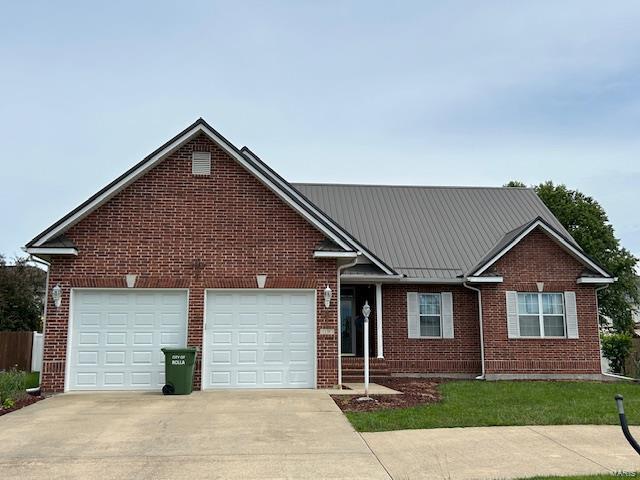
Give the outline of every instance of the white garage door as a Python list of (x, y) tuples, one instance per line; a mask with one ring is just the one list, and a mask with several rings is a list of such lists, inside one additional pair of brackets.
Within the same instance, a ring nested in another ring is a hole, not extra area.
[(207, 295), (204, 355), (205, 359), (204, 388), (315, 388), (315, 292), (306, 290), (237, 290), (233, 291), (208, 291)]
[(78, 290), (73, 293), (73, 315), (70, 341), (68, 390), (113, 390), (156, 389), (164, 386), (164, 356), (160, 347), (184, 347), (186, 343), (187, 305), (187, 293), (182, 291)]

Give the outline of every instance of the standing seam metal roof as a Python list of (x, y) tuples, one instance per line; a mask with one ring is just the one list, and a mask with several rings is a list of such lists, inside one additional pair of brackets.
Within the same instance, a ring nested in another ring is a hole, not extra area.
[(569, 234), (531, 188), (398, 186), (294, 183), (292, 185), (397, 272), (415, 278), (452, 279), (466, 273), (477, 264), (509, 233), (539, 217), (575, 243)]

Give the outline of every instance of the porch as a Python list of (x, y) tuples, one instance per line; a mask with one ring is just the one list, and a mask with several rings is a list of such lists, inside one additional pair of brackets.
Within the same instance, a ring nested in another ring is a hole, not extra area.
[(362, 382), (364, 375), (364, 318), (362, 311), (366, 301), (372, 309), (369, 318), (369, 354), (370, 362), (369, 366), (371, 382), (378, 378), (389, 377), (390, 371), (385, 363), (383, 350), (382, 303), (382, 284), (344, 284), (340, 288), (341, 344), (342, 383), (357, 382)]

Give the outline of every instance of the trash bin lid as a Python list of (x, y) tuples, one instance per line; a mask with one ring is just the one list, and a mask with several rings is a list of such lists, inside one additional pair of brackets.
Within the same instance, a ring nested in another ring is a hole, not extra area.
[(162, 353), (191, 353), (198, 352), (200, 348), (196, 347), (192, 347), (174, 348), (164, 347), (166, 348), (161, 348)]

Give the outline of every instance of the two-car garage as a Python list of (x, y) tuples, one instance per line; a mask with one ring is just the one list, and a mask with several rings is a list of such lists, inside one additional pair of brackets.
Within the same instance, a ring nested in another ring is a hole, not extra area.
[[(205, 296), (203, 344), (201, 350), (203, 361), (202, 379), (204, 388), (314, 388), (316, 348), (315, 290), (248, 290), (208, 290)], [(73, 292), (67, 356), (66, 390), (157, 390), (164, 384), (164, 357), (160, 349), (164, 347), (181, 347), (187, 344), (189, 291), (168, 289), (155, 290), (137, 289), (77, 289)]]

